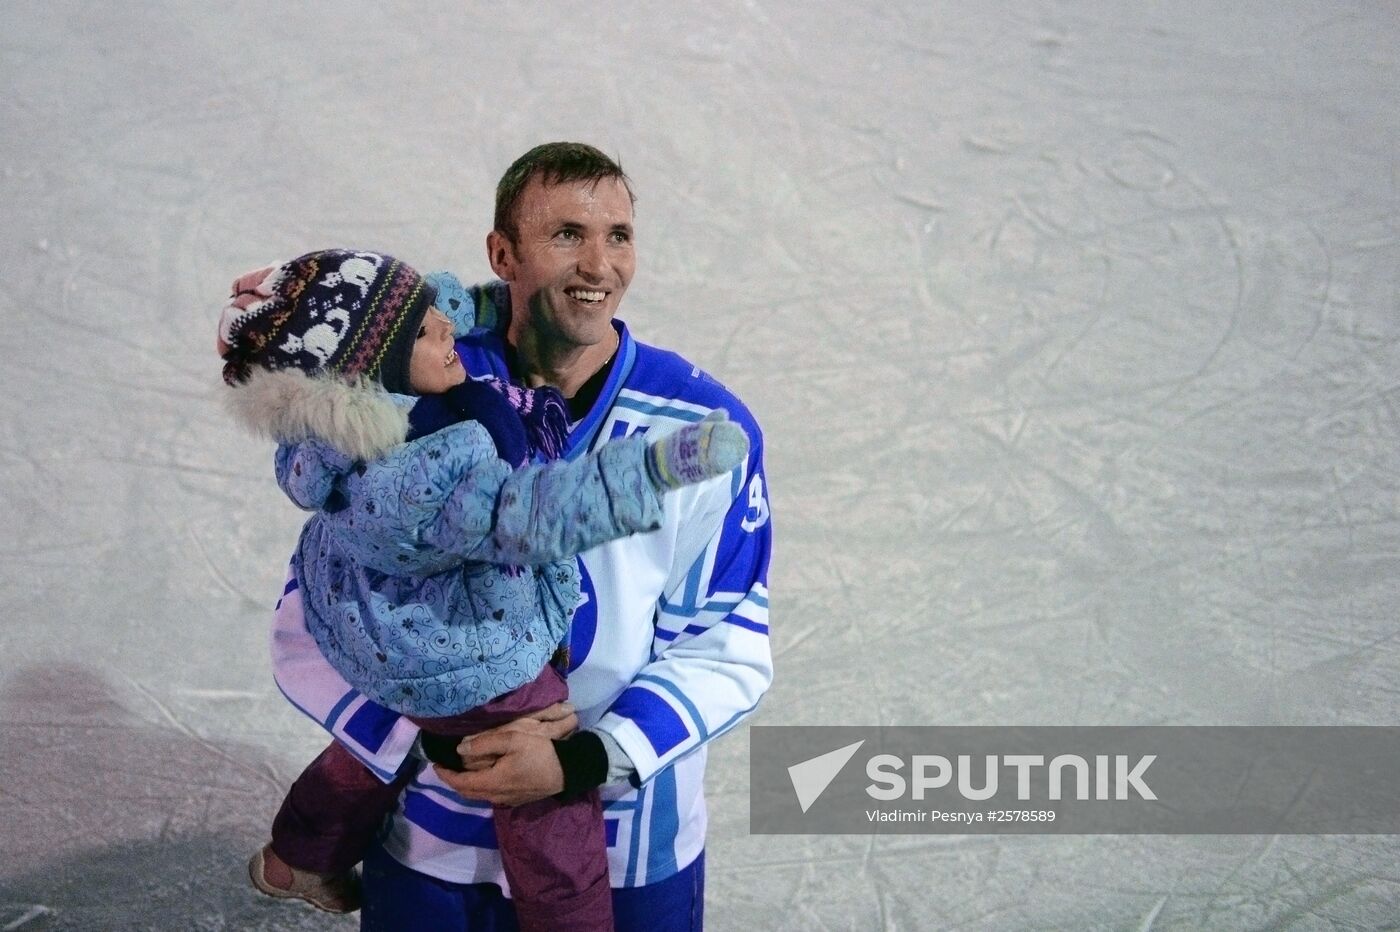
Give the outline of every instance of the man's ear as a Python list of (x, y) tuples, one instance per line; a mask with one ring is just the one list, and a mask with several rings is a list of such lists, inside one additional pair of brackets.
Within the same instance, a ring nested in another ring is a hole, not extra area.
[(506, 281), (512, 281), (514, 276), (514, 257), (513, 246), (507, 236), (499, 230), (493, 230), (488, 235), (486, 243), (489, 263), (494, 273), (499, 278)]

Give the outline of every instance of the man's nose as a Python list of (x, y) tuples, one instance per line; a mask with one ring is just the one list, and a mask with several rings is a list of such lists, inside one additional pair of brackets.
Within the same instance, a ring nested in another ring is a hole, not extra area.
[(597, 240), (587, 240), (582, 246), (578, 255), (577, 266), (579, 274), (593, 282), (601, 281), (607, 269), (607, 261), (606, 254), (603, 244)]

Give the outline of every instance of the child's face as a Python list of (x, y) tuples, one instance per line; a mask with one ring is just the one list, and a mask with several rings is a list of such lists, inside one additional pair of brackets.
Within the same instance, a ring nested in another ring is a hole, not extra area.
[(467, 379), (466, 371), (456, 351), (453, 338), (453, 327), (449, 319), (436, 308), (430, 308), (422, 322), (411, 354), (409, 366), (409, 383), (413, 391), (418, 395), (439, 394)]

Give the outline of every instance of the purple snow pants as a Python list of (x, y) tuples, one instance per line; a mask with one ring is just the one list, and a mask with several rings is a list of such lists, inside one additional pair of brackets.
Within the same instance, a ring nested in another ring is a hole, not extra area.
[[(596, 790), (567, 803), (549, 798), (514, 807), (496, 806), (493, 813), (500, 853), (521, 929), (527, 932), (554, 930), (597, 932), (614, 927), (601, 805)], [(332, 742), (295, 781), (272, 824), (272, 849), (292, 867), (324, 873), (342, 873), (360, 861), (413, 773), (404, 774), (385, 785), (338, 743)], [(469, 735), (504, 723), (568, 698), (564, 677), (549, 664), (535, 680), (462, 715), (450, 718), (411, 719), (427, 732), (451, 736)]]

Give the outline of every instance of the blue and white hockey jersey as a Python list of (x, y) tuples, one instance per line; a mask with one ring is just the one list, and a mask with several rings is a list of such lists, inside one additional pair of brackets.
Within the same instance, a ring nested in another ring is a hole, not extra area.
[[(613, 886), (635, 886), (658, 882), (690, 864), (703, 848), (706, 820), (703, 786), (705, 744), (751, 713), (772, 680), (767, 583), (772, 531), (762, 463), (762, 436), (750, 413), (728, 390), (679, 356), (636, 342), (617, 320), (620, 343), (611, 374), (591, 411), (574, 427), (565, 456), (576, 457), (611, 438), (642, 432), (662, 434), (723, 407), (749, 434), (751, 450), (743, 470), (665, 496), (662, 528), (590, 549), (580, 557), (585, 601), (576, 613), (571, 633), (570, 696), (583, 726), (609, 733), (634, 762), (640, 786), (603, 786), (605, 827)], [(277, 606), (272, 635), (274, 675), (284, 694), (386, 780), (402, 767), (416, 734), (414, 725), (357, 694), (325, 662), (305, 626), (294, 580)], [(494, 882), (506, 888), (488, 803), (462, 799), (424, 767), (402, 797), (382, 839), (388, 853), (415, 870), (455, 883)], [(469, 293), (477, 328), (458, 342), (469, 372), (507, 377), (498, 311), (509, 308), (502, 282)], [(461, 321), (468, 309), (453, 306), (450, 315)]]

